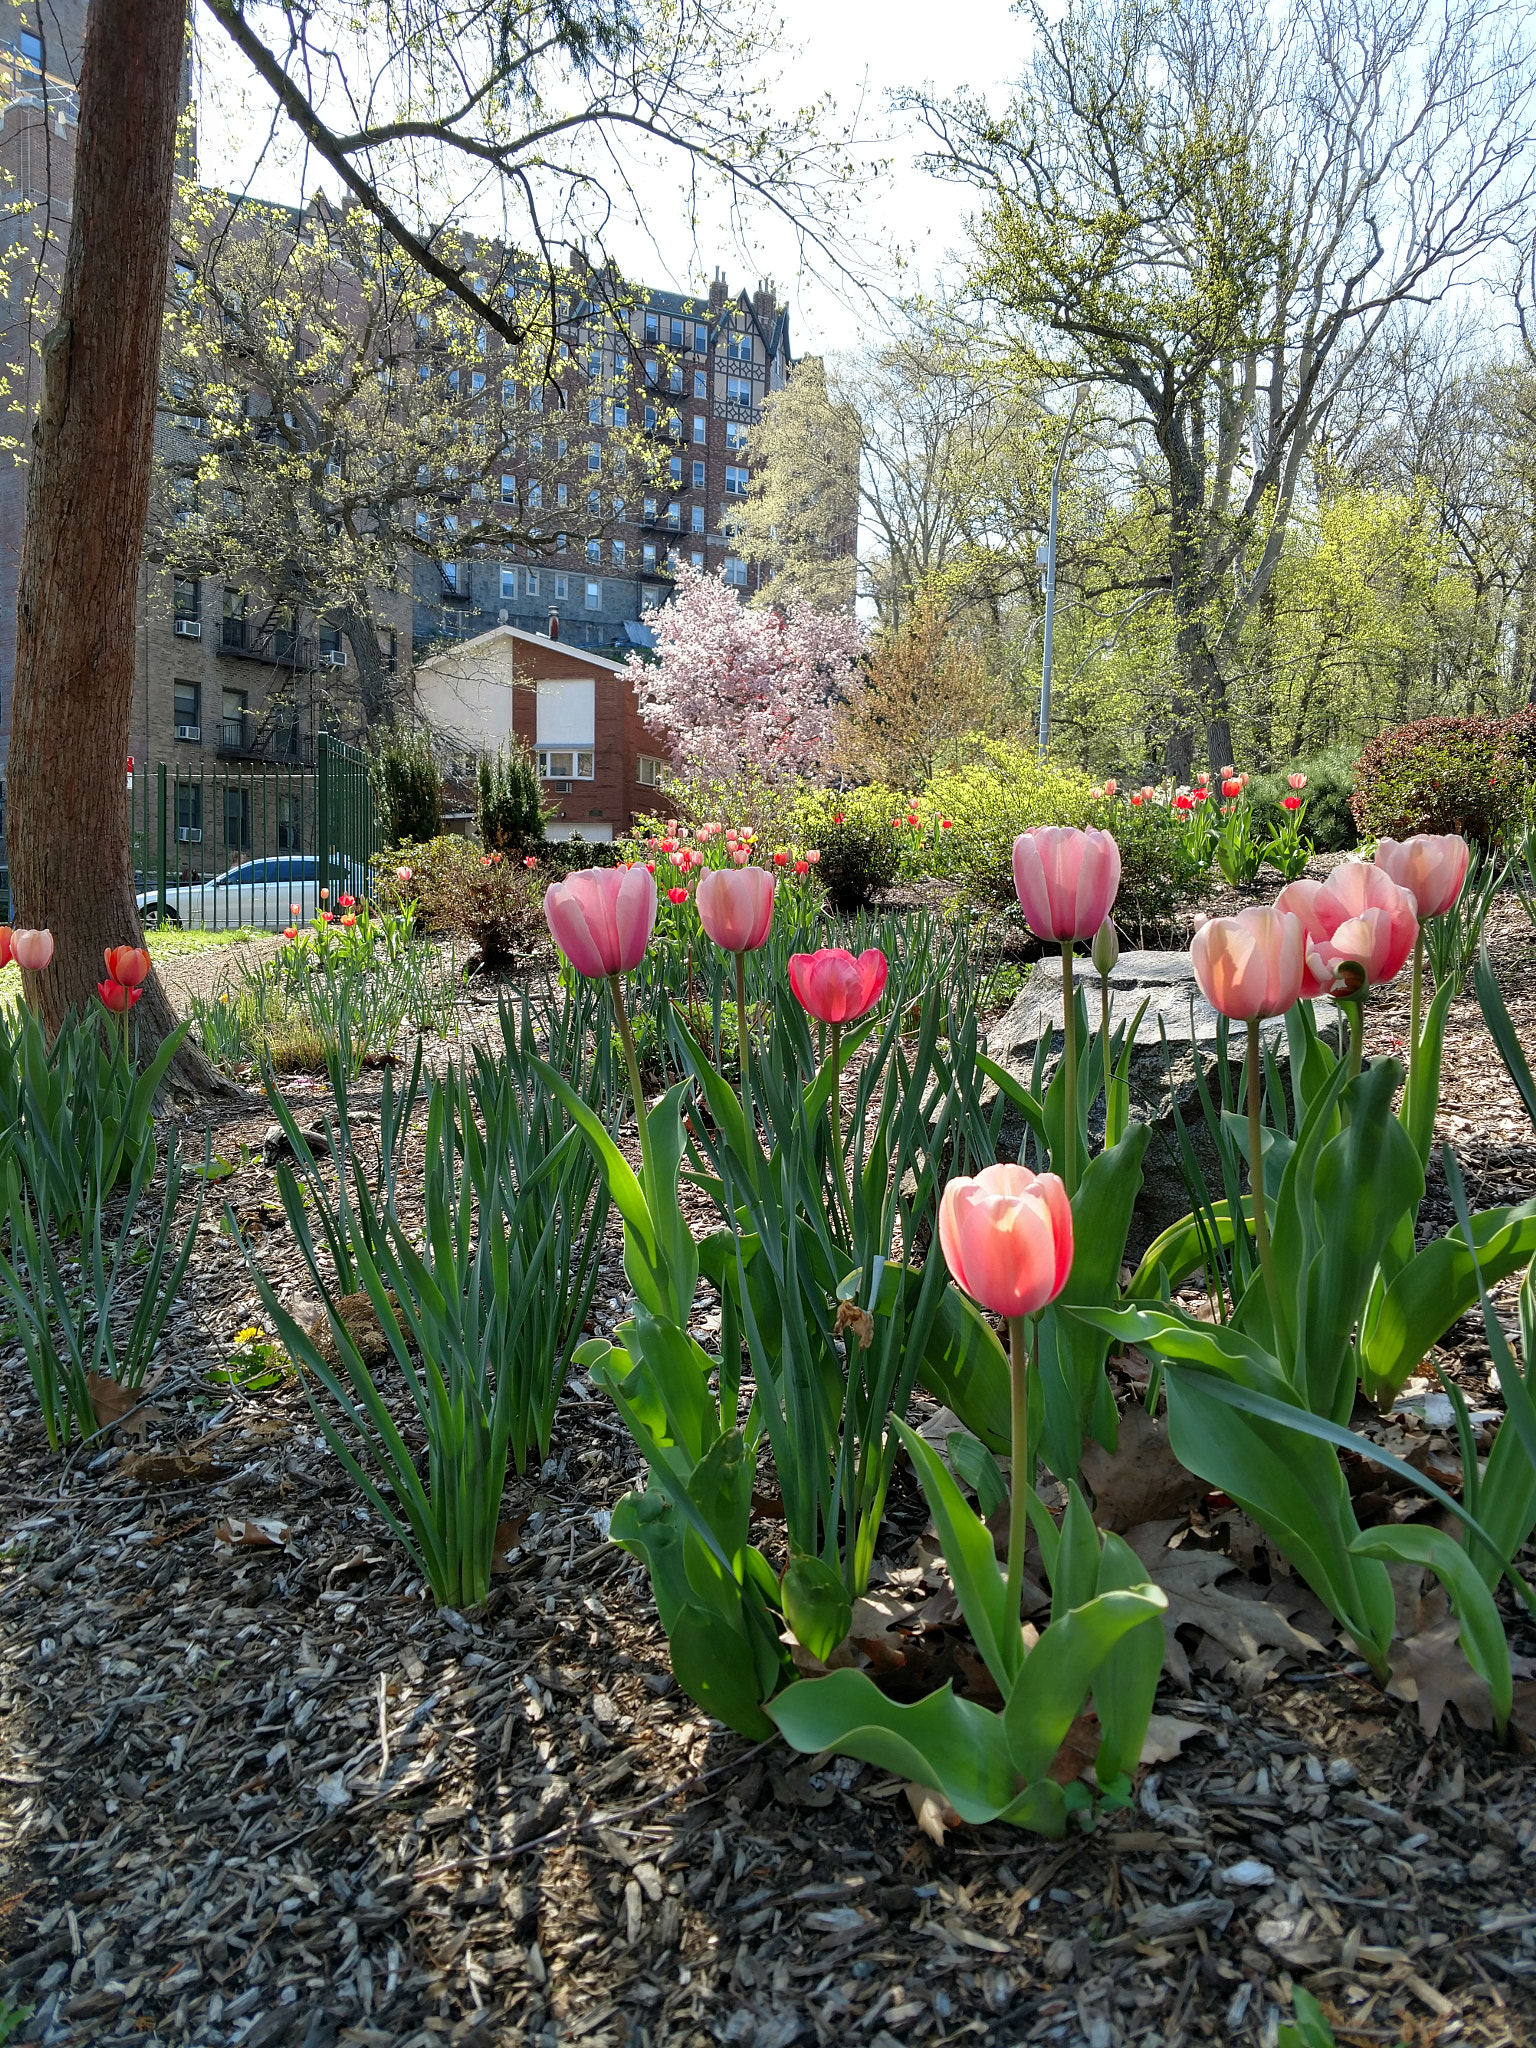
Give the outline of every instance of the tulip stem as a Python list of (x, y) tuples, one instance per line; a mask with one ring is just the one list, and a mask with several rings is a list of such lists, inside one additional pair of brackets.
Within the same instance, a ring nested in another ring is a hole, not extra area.
[(1358, 1078), (1362, 1071), (1363, 1057), (1363, 997), (1342, 999), (1342, 1006), (1346, 1014), (1349, 1034), (1348, 1057), (1350, 1079)]
[(1024, 1559), (1027, 1540), (1027, 1502), (1031, 1477), (1028, 1450), (1028, 1344), (1030, 1319), (1023, 1317), (1008, 1318), (1010, 1346), (1011, 1432), (1011, 1484), (1006, 1586), (1006, 1611), (1015, 1623), (1021, 1620)]
[(1411, 972), (1411, 1005), (1408, 1078), (1405, 1093), (1405, 1115), (1413, 1098), (1419, 1065), (1424, 951), (1424, 932), (1422, 921), (1416, 933)]
[(1280, 1329), (1279, 1298), (1269, 1233), (1264, 1182), (1262, 1104), (1260, 1081), (1260, 1025), (1257, 1016), (1247, 1019), (1248, 1049), (1247, 1078), (1247, 1102), (1249, 1134), (1250, 1180), (1256, 1248), (1275, 1331)]
[(834, 1022), (829, 1025), (832, 1079), (829, 1095), (829, 1109), (833, 1141), (833, 1176), (838, 1193), (845, 1204), (850, 1232), (853, 1226), (852, 1201), (845, 1169), (842, 1138), (840, 1089), (841, 1083), (841, 1065), (840, 1056), (841, 1024)]
[(1076, 1195), (1078, 1187), (1077, 1137), (1077, 1051), (1072, 939), (1062, 941), (1063, 969), (1062, 973), (1064, 1056), (1066, 1101), (1064, 1107), (1064, 1171), (1062, 1176), (1069, 1198)]
[(744, 953), (738, 950), (734, 955), (737, 1015), (738, 1019), (738, 1057), (743, 1090), (746, 1086), (748, 1046), (746, 1016)]
[(623, 994), (622, 977), (618, 972), (607, 976), (627, 1065), (637, 1123), (645, 1191), (649, 1202), (654, 1203), (660, 1195), (653, 1172), (649, 1129), (637, 1052)]

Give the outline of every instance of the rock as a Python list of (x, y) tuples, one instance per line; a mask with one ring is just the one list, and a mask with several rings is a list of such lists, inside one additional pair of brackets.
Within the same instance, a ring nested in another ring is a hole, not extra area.
[[(1135, 1033), (1129, 1067), (1130, 1114), (1152, 1125), (1157, 1136), (1146, 1157), (1144, 1180), (1126, 1254), (1133, 1263), (1152, 1238), (1190, 1209), (1180, 1169), (1174, 1107), (1183, 1118), (1210, 1188), (1220, 1194), (1220, 1174), (1199, 1099), (1196, 1061), (1215, 1100), (1218, 1015), (1199, 990), (1188, 953), (1133, 950), (1122, 953), (1110, 976), (1110, 1028), (1131, 1023), (1144, 999), (1147, 1006)], [(986, 1040), (989, 1055), (1028, 1083), (1039, 1043), (1049, 1033), (1045, 1072), (1050, 1073), (1062, 1049), (1062, 988), (1060, 955), (1049, 954), (1035, 965), (1013, 1003)], [(1085, 994), (1091, 1028), (1097, 1030), (1101, 1015), (1101, 984), (1088, 961), (1079, 959), (1073, 977)], [(1264, 1022), (1261, 1036), (1283, 1070), (1289, 1061), (1283, 1018)], [(1235, 1091), (1246, 1047), (1245, 1027), (1231, 1025), (1227, 1051)], [(1320, 1031), (1337, 1046), (1341, 1016), (1336, 1006), (1323, 1000), (1314, 1006)], [(1090, 1140), (1095, 1146), (1103, 1140), (1102, 1095), (1090, 1117)], [(1003, 1129), (1016, 1146), (1023, 1140), (1022, 1120), (1010, 1116)]]
[[(281, 1159), (295, 1159), (296, 1155), (293, 1145), (280, 1124), (274, 1122), (266, 1127), (262, 1140), (262, 1153), (264, 1164), (270, 1168)], [(320, 1124), (310, 1128), (301, 1128), (300, 1132), (312, 1154), (329, 1154), (331, 1150), (330, 1137), (324, 1125)]]

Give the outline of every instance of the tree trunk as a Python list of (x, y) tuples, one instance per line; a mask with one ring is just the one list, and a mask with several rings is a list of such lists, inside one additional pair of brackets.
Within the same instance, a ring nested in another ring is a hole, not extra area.
[[(73, 209), (56, 326), (44, 341), (40, 407), (33, 429), (19, 584), (8, 834), (15, 923), (52, 929), (57, 947), (49, 970), (24, 975), (26, 997), (53, 1033), (71, 1007), (83, 1012), (93, 1004), (105, 945), (143, 940), (135, 899), (125, 778), (134, 665), (136, 579), (144, 540), (154, 438), (159, 348), (168, 261), (176, 128), (186, 26), (185, 0), (91, 0), (82, 65)], [(152, 1048), (177, 1022), (157, 976), (152, 973), (135, 1014), (141, 1046)], [(201, 1056), (184, 1047), (176, 1063), (184, 1085), (219, 1086)]]
[(377, 731), (391, 728), (395, 725), (397, 680), (388, 670), (386, 657), (380, 647), (377, 629), (369, 613), (362, 606), (331, 607), (329, 615), (349, 640), (357, 670), (360, 705), (366, 735), (371, 739)]

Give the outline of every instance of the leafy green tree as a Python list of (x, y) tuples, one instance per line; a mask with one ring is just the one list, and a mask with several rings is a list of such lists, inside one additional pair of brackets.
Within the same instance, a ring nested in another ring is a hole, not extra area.
[(492, 850), (512, 855), (525, 854), (538, 845), (544, 834), (545, 813), (540, 784), (526, 746), (516, 744), (491, 756), (481, 754), (478, 764), (478, 830), (482, 845)]
[(374, 759), (374, 783), (383, 807), (387, 845), (428, 842), (441, 833), (442, 774), (428, 733), (419, 727), (409, 732), (397, 729), (386, 734)]
[(1035, 61), (1009, 108), (1000, 113), (971, 95), (943, 102), (912, 95), (936, 135), (930, 166), (982, 192), (968, 287), (1003, 332), (998, 353), (1022, 383), (1087, 384), (1118, 429), (1126, 472), (1166, 531), (1160, 559), (1147, 565), (1147, 592), (1167, 592), (1181, 692), (1165, 742), (1170, 763), (1187, 770), (1200, 728), (1213, 767), (1233, 756), (1231, 680), (1238, 644), (1273, 581), (1312, 450), (1335, 404), (1399, 306), (1436, 300), (1521, 220), (1530, 188), (1531, 64), (1524, 38), (1509, 35), (1501, 0), (1455, 0), (1433, 16), (1375, 0), (1291, 0), (1277, 12), (1199, 0), (1172, 9), (1153, 0), (1074, 0), (1059, 18), (1032, 4)]

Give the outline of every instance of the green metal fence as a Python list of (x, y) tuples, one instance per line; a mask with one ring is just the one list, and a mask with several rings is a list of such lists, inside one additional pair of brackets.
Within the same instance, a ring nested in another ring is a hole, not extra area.
[(322, 733), (313, 770), (264, 761), (159, 762), (151, 774), (136, 774), (128, 798), (136, 891), (145, 923), (167, 922), (191, 929), (227, 929), (246, 926), (275, 930), (313, 916), (324, 891), (330, 900), (343, 893), (361, 898), (369, 893), (371, 857), (381, 844), (366, 754)]

